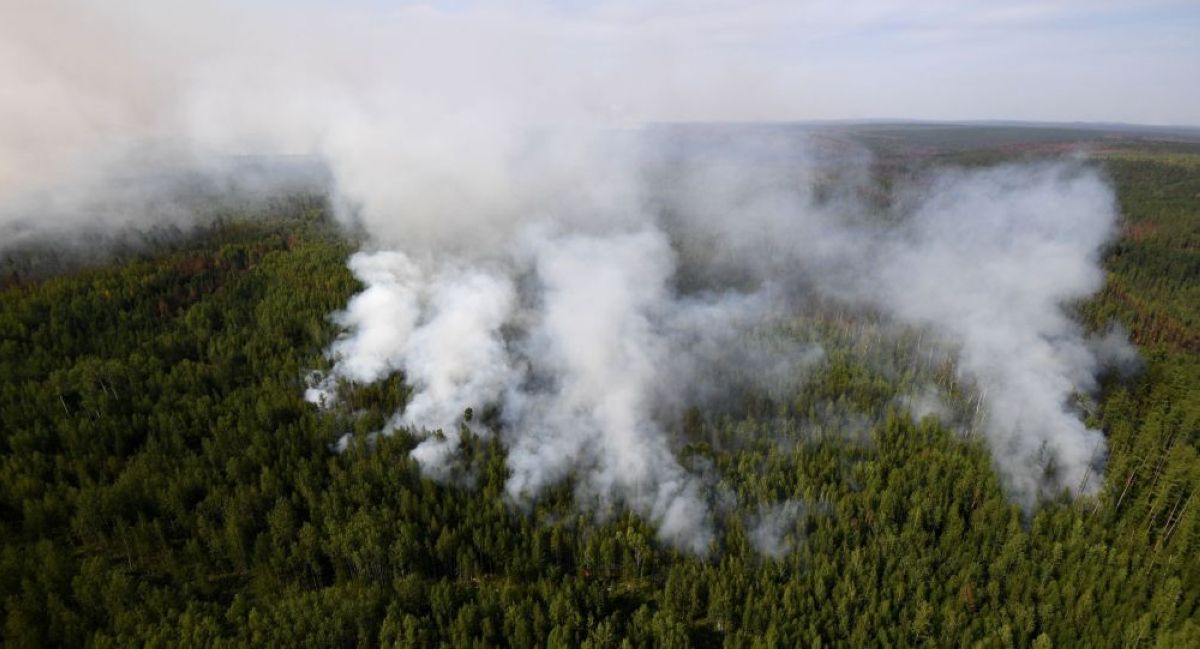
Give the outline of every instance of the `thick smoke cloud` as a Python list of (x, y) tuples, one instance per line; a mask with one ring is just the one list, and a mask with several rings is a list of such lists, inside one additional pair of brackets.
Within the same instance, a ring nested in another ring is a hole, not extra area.
[[(368, 286), (338, 319), (352, 328), (333, 348), (334, 374), (357, 380), (380, 377), (377, 367), (403, 371), (417, 391), (395, 426), (444, 432), (420, 445), (413, 455), (433, 476), (446, 473), (465, 407), (500, 406), (511, 474), (508, 494), (518, 502), (574, 476), (582, 502), (629, 504), (659, 522), (665, 538), (703, 550), (709, 537), (706, 508), (697, 485), (674, 458), (669, 431), (686, 403), (709, 404), (739, 387), (737, 374), (760, 379), (753, 387), (764, 391), (799, 376), (779, 394), (803, 388), (804, 369), (821, 360), (815, 345), (776, 346), (766, 355), (751, 333), (755, 325), (832, 302), (870, 311), (924, 332), (926, 344), (954, 351), (961, 379), (979, 392), (981, 425), (1009, 493), (1026, 507), (1061, 491), (1090, 494), (1098, 489), (1105, 448), (1101, 432), (1087, 428), (1069, 405), (1076, 392), (1090, 392), (1102, 365), (1129, 355), (1118, 333), (1093, 342), (1070, 316), (1069, 305), (1099, 289), (1103, 276), (1096, 257), (1114, 230), (1113, 194), (1101, 177), (1076, 161), (936, 173), (885, 215), (848, 195), (832, 200), (817, 197), (812, 163), (793, 140), (785, 148), (802, 163), (780, 162), (776, 141), (754, 156), (738, 154), (736, 171), (714, 172), (710, 164), (647, 172), (635, 193), (645, 196), (641, 206), (609, 222), (559, 223), (551, 216), (531, 217), (521, 234), (500, 240), (475, 271), (475, 290), (460, 280), (434, 279), (416, 289), (407, 284), (420, 274), (406, 258), (392, 274), (377, 279), (362, 270), (367, 260), (391, 260), (395, 251), (356, 257), (352, 266)], [(412, 294), (427, 295), (423, 315), (411, 316)], [(380, 305), (377, 317), (359, 309), (367, 301)], [(765, 163), (772, 180), (753, 175)], [(472, 257), (446, 253), (454, 265)], [(914, 405), (924, 415), (945, 411)], [(920, 402), (936, 402), (937, 394), (923, 394)], [(393, 334), (404, 337), (376, 349)]]
[[(697, 552), (706, 552), (713, 535), (701, 486), (675, 459), (669, 433), (687, 403), (719, 402), (720, 394), (742, 384), (776, 390), (821, 357), (819, 347), (781, 341), (768, 350), (749, 336), (769, 315), (773, 303), (765, 293), (726, 292), (680, 295), (673, 286), (676, 258), (668, 236), (648, 219), (637, 228), (590, 233), (552, 228), (543, 221), (529, 226), (508, 251), (497, 251), (490, 262), (464, 270), (461, 256), (433, 262), (453, 268), (425, 272), (399, 251), (358, 253), (350, 266), (366, 287), (335, 319), (349, 330), (329, 351), (337, 363), (322, 383), (308, 391), (309, 400), (325, 406), (335, 402), (338, 380), (372, 382), (400, 370), (414, 390), (411, 402), (382, 432), (405, 428), (425, 437), (411, 454), (428, 474), (441, 478), (451, 476), (461, 428), (472, 426), (482, 435), (492, 434), (464, 415), (499, 404), (502, 434), (508, 448), (508, 496), (516, 503), (528, 502), (548, 487), (575, 477), (578, 500), (603, 514), (619, 503), (637, 509), (657, 523), (664, 539)], [(735, 377), (730, 364), (744, 373)]]
[[(902, 321), (932, 330), (958, 350), (959, 370), (987, 396), (986, 430), (996, 461), (1016, 497), (1030, 505), (1044, 487), (1094, 493), (1099, 487), (1099, 475), (1092, 469), (1103, 462), (1104, 438), (1100, 431), (1087, 428), (1066, 405), (1075, 391), (1093, 391), (1099, 360), (1063, 306), (1098, 291), (1104, 279), (1096, 254), (1113, 233), (1115, 210), (1111, 190), (1095, 175), (1068, 164), (1004, 167), (983, 171), (946, 173), (937, 178), (896, 237), (885, 241), (879, 270), (863, 290), (877, 304)], [(1038, 475), (1037, 470), (1047, 466), (1053, 475)]]
[[(723, 274), (766, 281), (783, 277), (828, 299), (866, 307), (900, 323), (930, 332), (943, 348), (956, 351), (959, 373), (981, 393), (985, 406), (984, 430), (1011, 495), (1029, 507), (1040, 497), (1064, 490), (1088, 494), (1098, 490), (1105, 449), (1102, 433), (1086, 427), (1068, 405), (1074, 394), (1092, 392), (1103, 365), (1132, 366), (1137, 356), (1118, 332), (1090, 341), (1069, 313), (1069, 305), (1096, 292), (1104, 282), (1098, 254), (1114, 233), (1116, 214), (1113, 192), (1097, 172), (1078, 161), (937, 172), (918, 185), (900, 192), (894, 208), (882, 214), (847, 196), (821, 201), (801, 176), (791, 175), (793, 187), (752, 176), (766, 157), (769, 169), (792, 168), (778, 161), (797, 154), (773, 141), (756, 160), (737, 155), (738, 172), (725, 173), (710, 156), (683, 172), (671, 204), (682, 217), (683, 239), (704, 250), (719, 246), (720, 252), (695, 272), (708, 275), (716, 265)], [(856, 187), (861, 172), (852, 162), (843, 186)], [(932, 413), (927, 395), (914, 404), (925, 414)]]
[[(883, 211), (864, 196), (873, 182), (867, 153), (828, 152), (789, 128), (632, 128), (646, 121), (753, 114), (744, 104), (771, 106), (775, 86), (748, 65), (702, 66), (620, 21), (596, 21), (527, 4), (506, 12), (482, 7), (445, 12), (414, 4), (390, 10), (303, 8), (284, 16), (264, 6), (59, 2), (30, 4), (0, 23), (0, 89), (17, 100), (0, 102), (0, 228), (4, 242), (90, 223), (98, 227), (151, 225), (164, 216), (153, 200), (130, 200), (111, 210), (116, 177), (131, 179), (138, 195), (158, 196), (162, 168), (220, 169), (231, 154), (294, 154), (319, 158), (327, 167), (339, 218), (370, 237), (348, 265), (365, 287), (333, 318), (346, 332), (328, 351), (334, 368), (306, 394), (315, 404), (334, 405), (338, 381), (369, 383), (402, 371), (413, 398), (380, 432), (409, 429), (423, 439), (412, 455), (432, 477), (449, 479), (463, 429), (501, 436), (508, 451), (510, 500), (527, 503), (548, 486), (573, 478), (580, 504), (601, 513), (626, 505), (655, 521), (664, 541), (704, 553), (713, 537), (706, 492), (676, 457), (674, 430), (688, 405), (721, 406), (737, 390), (759, 390), (786, 398), (824, 356), (820, 346), (770, 335), (772, 324), (826, 304), (845, 305), (921, 330), (957, 356), (960, 375), (984, 396), (985, 433), (1008, 491), (1026, 506), (1063, 489), (1091, 494), (1098, 486), (1105, 445), (1066, 405), (1074, 392), (1091, 390), (1102, 365), (1131, 362), (1118, 337), (1088, 342), (1066, 307), (1099, 287), (1098, 253), (1114, 230), (1113, 196), (1101, 177), (1080, 162), (932, 174)], [(495, 426), (463, 415), (498, 407)], [(764, 547), (781, 547), (774, 532), (764, 532)]]

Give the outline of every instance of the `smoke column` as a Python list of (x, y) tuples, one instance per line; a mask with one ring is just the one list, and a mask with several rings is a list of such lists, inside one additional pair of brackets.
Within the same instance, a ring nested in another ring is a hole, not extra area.
[[(870, 290), (873, 300), (903, 321), (932, 330), (959, 349), (959, 367), (988, 398), (985, 428), (996, 461), (1015, 496), (1029, 506), (1049, 480), (1050, 492), (1064, 488), (1094, 494), (1101, 482), (1092, 467), (1101, 465), (1106, 444), (1100, 431), (1088, 429), (1066, 405), (1074, 392), (1092, 392), (1099, 363), (1078, 326), (1064, 310), (1064, 305), (1092, 294), (1103, 285), (1103, 272), (1098, 265), (1097, 253), (1113, 233), (1116, 218), (1112, 193), (1096, 175), (1071, 166), (1035, 165), (941, 175), (897, 237), (886, 242), (887, 253)], [(1054, 466), (1054, 475), (1038, 475), (1035, 467)]]

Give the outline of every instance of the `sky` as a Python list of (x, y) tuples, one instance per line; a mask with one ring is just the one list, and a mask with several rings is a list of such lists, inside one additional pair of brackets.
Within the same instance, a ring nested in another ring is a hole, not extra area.
[(458, 165), (462, 160), (441, 155), (447, 139), (470, 141), (472, 150), (503, 151), (514, 135), (538, 128), (635, 126), (649, 122), (850, 120), (875, 119), (1078, 121), (1200, 126), (1200, 2), (1169, 0), (1016, 1), (750, 0), (569, 0), (562, 2), (434, 2), (233, 0), (139, 2), (135, 0), (0, 0), (0, 199), (72, 180), (127, 159), (167, 149), (235, 154), (320, 153), (333, 156), (382, 143), (379, 133), (401, 134), (423, 167)]
[[(457, 2), (433, 5), (443, 11), (483, 15), (509, 13), (546, 28), (601, 59), (650, 61), (655, 86), (688, 99), (662, 118), (772, 120), (888, 118), (974, 120), (1116, 121), (1149, 124), (1200, 125), (1200, 1), (1058, 0), (996, 2), (984, 0), (897, 2), (880, 0), (792, 1), (756, 0), (733, 2), (706, 0), (652, 2), (579, 0), (557, 3), (527, 3), (500, 10), (490, 3)], [(721, 76), (717, 87), (739, 97), (713, 101), (687, 82), (696, 69)]]
[[(608, 111), (635, 120), (785, 120), (887, 118), (975, 120), (1004, 119), (1200, 125), (1200, 3), (1195, 0), (931, 0), (911, 3), (882, 0), (663, 0), (565, 0), (558, 2), (394, 2), (362, 0), (352, 2), (257, 0), (206, 3), (55, 0), (40, 3), (0, 0), (0, 36), (18, 42), (17, 53), (0, 43), (0, 81), (7, 63), (37, 73), (37, 63), (22, 63), (23, 57), (63, 60), (63, 42), (91, 38), (94, 31), (112, 31), (125, 65), (163, 66), (180, 47), (226, 46), (238, 32), (261, 40), (264, 50), (281, 41), (281, 31), (311, 36), (307, 46), (319, 50), (325, 41), (362, 36), (367, 43), (390, 28), (404, 33), (407, 25), (440, 17), (440, 26), (464, 33), (472, 30), (522, 41), (506, 49), (540, 48), (529, 67), (536, 69), (552, 57), (580, 76), (601, 70), (626, 79), (609, 85)], [(317, 37), (324, 28), (335, 26), (343, 33)], [(18, 51), (25, 35), (30, 52)], [(41, 25), (32, 32), (26, 26), (31, 20)], [(58, 8), (53, 21), (43, 19)]]

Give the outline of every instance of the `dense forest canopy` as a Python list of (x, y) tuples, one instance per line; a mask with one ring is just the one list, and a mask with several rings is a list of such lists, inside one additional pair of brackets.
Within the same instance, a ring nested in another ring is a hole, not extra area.
[[(1095, 395), (1079, 395), (1076, 409), (1108, 444), (1102, 483), (1094, 495), (1074, 498), (1069, 490), (1027, 509), (1014, 502), (976, 425), (981, 397), (958, 379), (952, 356), (921, 355), (922, 333), (871, 314), (833, 307), (803, 311), (757, 335), (820, 345), (801, 385), (784, 394), (747, 389), (723, 404), (693, 403), (668, 430), (679, 464), (701, 479), (715, 534), (705, 553), (662, 543), (653, 524), (635, 511), (580, 504), (572, 477), (517, 505), (505, 492), (511, 474), (502, 437), (477, 435), (464, 425), (451, 479), (432, 480), (409, 454), (423, 439), (402, 428), (377, 436), (414, 390), (398, 372), (366, 385), (343, 380), (335, 407), (320, 410), (304, 400), (311, 370), (331, 370), (326, 352), (343, 331), (329, 317), (362, 287), (344, 264), (359, 243), (336, 225), (325, 196), (290, 193), (249, 208), (225, 207), (211, 222), (123, 248), (84, 268), (48, 247), (6, 251), (0, 312), (0, 601), (5, 645), (15, 646), (712, 646), (1199, 646), (1200, 640), (1200, 311), (1200, 151), (1194, 145), (1056, 131), (944, 129), (876, 126), (856, 135), (875, 151), (868, 199), (887, 206), (897, 180), (934, 167), (981, 167), (1016, 158), (1055, 156), (1083, 141), (1118, 192), (1121, 234), (1104, 252), (1104, 289), (1072, 310), (1090, 332), (1121, 324), (1139, 347), (1142, 365), (1137, 373), (1108, 372)], [(943, 395), (934, 409), (919, 398), (929, 385)], [(494, 422), (497, 412), (471, 412), (471, 417)]]

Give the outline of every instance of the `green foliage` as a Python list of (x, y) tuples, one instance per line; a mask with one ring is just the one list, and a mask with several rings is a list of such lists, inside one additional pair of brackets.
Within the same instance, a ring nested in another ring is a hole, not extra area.
[[(555, 488), (525, 511), (504, 500), (504, 449), (494, 440), (465, 435), (464, 468), (471, 486), (438, 485), (422, 477), (408, 453), (416, 441), (402, 432), (334, 454), (329, 448), (344, 432), (374, 430), (408, 396), (400, 378), (374, 386), (345, 386), (347, 409), (323, 415), (302, 401), (304, 373), (323, 364), (321, 352), (337, 333), (327, 318), (358, 288), (343, 263), (351, 248), (311, 206), (253, 219), (225, 221), (167, 250), (36, 282), (15, 279), (0, 294), (0, 619), (9, 646), (505, 646), (617, 647), (902, 646), (1189, 646), (1200, 636), (1200, 501), (1200, 355), (1185, 342), (1196, 334), (1192, 243), (1200, 230), (1199, 193), (1175, 202), (1170, 188), (1138, 189), (1176, 171), (1170, 158), (1110, 160), (1131, 223), (1157, 223), (1154, 238), (1128, 233), (1112, 253), (1109, 289), (1081, 310), (1096, 327), (1118, 317), (1148, 347), (1146, 372), (1125, 384), (1111, 378), (1091, 418), (1110, 438), (1104, 491), (1094, 499), (1049, 502), (1029, 518), (1006, 500), (981, 440), (928, 419), (915, 424), (896, 398), (930, 381), (954, 395), (956, 411), (971, 412), (970, 395), (946, 364), (915, 362), (912, 340), (867, 321), (820, 313), (791, 332), (817, 336), (830, 353), (800, 393), (779, 402), (749, 394), (740, 406), (720, 412), (690, 411), (679, 424), (682, 461), (711, 476), (719, 539), (708, 558), (681, 554), (656, 542), (653, 528), (626, 510), (599, 517), (578, 508), (570, 484)], [(776, 559), (754, 550), (751, 514), (790, 501), (806, 505), (784, 529), (788, 550)], [(1192, 192), (1199, 176), (1191, 165), (1175, 187)], [(1163, 317), (1177, 324), (1184, 337), (1156, 333)], [(1155, 274), (1137, 270), (1165, 248), (1181, 252), (1157, 257)]]
[(1107, 155), (1106, 167), (1118, 189), (1125, 236), (1111, 249), (1106, 262), (1112, 272), (1102, 300), (1096, 300), (1096, 307), (1108, 310), (1102, 317), (1118, 317), (1132, 324), (1138, 344), (1145, 346), (1164, 345), (1200, 354), (1200, 226), (1200, 154), (1149, 155), (1137, 153)]

